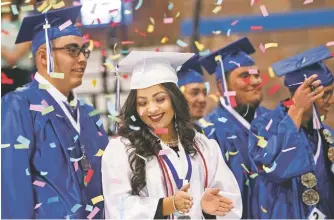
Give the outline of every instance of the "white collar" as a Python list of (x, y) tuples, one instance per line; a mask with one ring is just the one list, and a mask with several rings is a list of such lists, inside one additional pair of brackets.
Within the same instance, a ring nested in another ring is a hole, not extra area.
[(220, 97), (220, 101), (223, 107), (235, 117), (243, 126), (249, 130), (250, 130), (250, 123), (245, 119), (236, 111), (229, 105), (226, 105), (223, 97)]
[[(38, 83), (47, 85), (48, 87), (48, 89), (46, 89), (55, 100), (64, 102), (65, 103), (68, 105), (69, 105), (68, 98), (55, 87), (46, 79), (40, 74), (37, 71), (34, 77)], [(74, 103), (77, 103), (77, 96), (72, 90), (71, 93), (73, 94), (74, 100), (73, 98)]]

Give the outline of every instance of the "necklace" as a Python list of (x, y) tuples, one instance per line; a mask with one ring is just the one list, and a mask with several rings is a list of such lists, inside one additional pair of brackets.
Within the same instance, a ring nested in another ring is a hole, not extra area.
[(167, 146), (171, 147), (172, 146), (177, 146), (178, 144), (178, 139), (174, 140), (172, 140), (170, 141), (164, 142)]

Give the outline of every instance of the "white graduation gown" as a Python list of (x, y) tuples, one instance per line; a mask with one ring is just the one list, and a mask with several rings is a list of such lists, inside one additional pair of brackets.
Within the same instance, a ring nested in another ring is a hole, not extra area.
[[(128, 156), (129, 152), (126, 146), (129, 142), (126, 138), (118, 137), (110, 141), (103, 155), (102, 162), (102, 179), (105, 207), (105, 214), (107, 219), (153, 219), (156, 211), (159, 199), (167, 196), (165, 190), (163, 175), (156, 157), (147, 160), (146, 167), (146, 179), (147, 185), (141, 191), (139, 196), (135, 196), (131, 195), (131, 186), (130, 181), (132, 173), (128, 160)], [(197, 145), (206, 160), (208, 171), (208, 188), (219, 188), (222, 195), (232, 200), (234, 207), (226, 216), (216, 218), (221, 219), (241, 218), (242, 212), (242, 207), (241, 194), (236, 179), (224, 161), (218, 145), (215, 140), (210, 140), (200, 133), (196, 132), (196, 137)], [(189, 193), (193, 198), (194, 205), (188, 214), (192, 219), (202, 219), (202, 212), (200, 204), (201, 199), (204, 192), (205, 172), (203, 161), (198, 153), (194, 158), (191, 158), (192, 170)], [(167, 156), (170, 160), (181, 177), (187, 172), (187, 161), (184, 156), (184, 150), (179, 142), (179, 150), (180, 157), (178, 157), (174, 150), (170, 150)], [(171, 172), (169, 170), (169, 174), (173, 183), (174, 192), (178, 191), (177, 187), (173, 179)], [(168, 149), (166, 145), (162, 144), (162, 149)]]

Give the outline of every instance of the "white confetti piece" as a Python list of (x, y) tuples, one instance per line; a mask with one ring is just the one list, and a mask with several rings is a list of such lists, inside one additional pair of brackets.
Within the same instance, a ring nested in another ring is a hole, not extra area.
[(80, 137), (77, 135), (73, 138), (74, 140), (75, 143), (78, 139)]
[(159, 151), (159, 156), (164, 155), (168, 155), (170, 153), (170, 149), (163, 149)]
[(215, 131), (215, 128), (212, 128), (209, 134), (208, 135), (209, 138)]
[(215, 14), (217, 13), (221, 10), (221, 6), (217, 6), (211, 11)]
[(147, 162), (147, 159), (144, 157), (136, 153), (137, 156), (142, 159), (146, 162)]
[(29, 168), (25, 168), (27, 169), (25, 171), (27, 176), (30, 176)]
[(296, 147), (290, 147), (292, 148), (283, 149), (282, 152), (286, 152), (296, 149)]
[(307, 4), (313, 3), (313, 0), (305, 0), (303, 4), (305, 4), (303, 5)]
[(226, 138), (229, 139), (236, 139), (238, 137), (234, 135), (231, 136)]
[(49, 144), (51, 148), (56, 148), (56, 144), (54, 142)]
[(134, 123), (136, 120), (135, 116), (133, 115), (129, 118), (131, 118)]
[(73, 21), (69, 20), (67, 21), (58, 27), (60, 31), (61, 31), (70, 26), (71, 24), (72, 26), (72, 22)]
[(330, 41), (332, 42), (327, 42), (326, 45), (327, 47), (332, 46), (334, 46), (334, 41)]
[(224, 117), (220, 117), (219, 119), (218, 117), (218, 121), (219, 121), (223, 123), (224, 123), (228, 120)]
[(46, 176), (48, 173), (49, 172), (45, 172), (41, 171), (40, 173), (42, 176)]
[(93, 206), (89, 205), (86, 205), (86, 206), (85, 210), (91, 212), (93, 210)]
[(268, 124), (267, 124), (265, 129), (266, 129), (268, 132), (272, 124), (273, 120), (271, 118)]
[(261, 5), (260, 8), (261, 12), (264, 17), (267, 17), (269, 14), (267, 10), (265, 5)]
[(39, 203), (35, 205), (34, 209), (38, 209), (42, 204), (43, 203)]
[(10, 147), (10, 144), (1, 144), (1, 148), (6, 148)]
[(218, 1), (214, 4), (218, 5), (221, 5), (223, 1), (224, 0), (216, 0)]
[(209, 82), (205, 82), (206, 91), (207, 95), (210, 91), (210, 83)]
[(96, 123), (96, 124), (99, 128), (102, 124), (102, 122), (101, 117)]
[(231, 29), (228, 29), (227, 34), (225, 34), (229, 37), (231, 33)]
[(30, 140), (26, 138), (21, 135), (19, 135), (19, 137), (17, 139), (18, 142), (29, 147), (30, 143)]

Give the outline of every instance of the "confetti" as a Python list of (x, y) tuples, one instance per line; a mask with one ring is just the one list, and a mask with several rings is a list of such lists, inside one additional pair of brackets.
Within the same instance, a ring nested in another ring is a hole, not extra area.
[(161, 40), (161, 43), (164, 44), (169, 40), (167, 37), (163, 37)]
[(245, 185), (247, 185), (248, 187), (249, 183), (249, 179), (247, 179), (247, 182), (246, 180)]
[(164, 18), (163, 21), (164, 24), (168, 24), (173, 23), (173, 19), (174, 20), (171, 16), (170, 18)]
[(213, 31), (211, 32), (215, 35), (217, 35), (221, 34), (221, 31)]
[(122, 40), (121, 45), (129, 45), (134, 44), (134, 41), (123, 41)]
[(26, 138), (21, 135), (19, 135), (18, 139), (17, 137), (17, 142), (21, 143), (22, 144), (27, 146), (28, 148), (30, 144), (30, 140)]
[(235, 151), (237, 152), (229, 152), (229, 155), (235, 156), (234, 155), (238, 154), (239, 151)]
[(229, 139), (236, 139), (238, 137), (234, 135), (231, 136), (226, 138)]
[(205, 128), (209, 126), (213, 126), (214, 124), (205, 120), (206, 119), (203, 118), (199, 119), (198, 123), (199, 122), (200, 123), (201, 127)]
[(78, 162), (74, 162), (73, 166), (74, 164), (74, 168), (75, 172), (77, 172), (79, 164), (78, 166)]
[(146, 162), (147, 162), (147, 159), (144, 157), (136, 153), (137, 156), (142, 159)]
[(13, 3), (11, 2), (3, 2), (2, 1), (1, 6), (7, 5)]
[(209, 49), (207, 49), (207, 50), (199, 52), (199, 55), (202, 56), (206, 56), (210, 54), (211, 53)]
[(102, 124), (102, 122), (101, 117), (96, 123), (96, 124), (99, 128)]
[(168, 6), (168, 10), (171, 11), (173, 9), (174, 5), (172, 2), (169, 2)]
[(264, 45), (265, 49), (276, 47), (278, 47), (278, 43), (267, 43)]
[(14, 16), (15, 15), (19, 14), (18, 10), (16, 5), (11, 5), (11, 9)]
[(29, 149), (29, 146), (22, 144), (15, 144), (14, 147), (16, 149)]
[(122, 184), (122, 181), (119, 179), (112, 178), (111, 181), (112, 184)]
[(288, 101), (284, 101), (283, 104), (284, 106), (289, 107), (294, 104), (294, 101), (292, 100), (286, 100)]
[(27, 167), (25, 171), (27, 176), (30, 176), (30, 173), (28, 168)]
[(98, 132), (99, 137), (100, 136), (102, 136), (104, 135), (100, 132)]
[(226, 91), (228, 92), (224, 92), (224, 96), (236, 96), (236, 91)]
[(237, 104), (235, 96), (229, 96), (229, 99), (230, 103), (233, 108), (237, 106)]
[(271, 168), (267, 167), (264, 165), (262, 166), (263, 170), (267, 173), (273, 172), (276, 168), (277, 167), (277, 163), (275, 161)]
[(154, 26), (155, 22), (154, 18), (151, 17), (149, 18), (151, 23), (152, 23)]
[(109, 69), (107, 70), (113, 71), (115, 69), (113, 65), (110, 63), (104, 63), (103, 65), (107, 67)]
[(248, 69), (249, 74), (258, 74), (258, 69)]
[(271, 78), (274, 78), (275, 76), (274, 69), (273, 71), (272, 67), (268, 67), (268, 73)]
[(178, 12), (175, 17), (176, 18), (178, 18), (180, 16), (180, 12)]
[(321, 114), (320, 119), (322, 122), (325, 120), (325, 116), (323, 115), (322, 116)]
[(136, 6), (135, 5), (135, 10), (137, 10), (142, 6), (143, 2), (143, 0), (139, 0)]
[(267, 213), (267, 211), (262, 205), (261, 208), (262, 212)]
[(109, 118), (113, 121), (120, 123), (121, 121), (121, 119), (117, 117), (112, 115), (108, 115), (108, 119)]
[(51, 78), (64, 79), (64, 73), (51, 72), (50, 75)]
[(115, 54), (117, 55), (111, 55), (108, 57), (112, 60), (116, 60), (120, 58), (122, 56), (119, 54)]
[(211, 11), (216, 14), (217, 13), (221, 10), (221, 6), (217, 6)]
[(265, 53), (265, 48), (263, 44), (261, 43), (259, 47), (260, 50), (264, 53)]
[(104, 151), (101, 149), (97, 150), (99, 151), (93, 156), (101, 157), (103, 155)]
[(135, 116), (133, 115), (130, 117), (133, 122), (137, 121), (136, 120)]
[(231, 26), (235, 26), (239, 21), (240, 20), (236, 20), (232, 22), (231, 25)]
[(198, 50), (201, 51), (204, 49), (204, 45), (199, 43), (198, 41), (195, 41), (195, 44)]
[(209, 134), (208, 133), (208, 137), (209, 137), (214, 134), (215, 130), (215, 128), (212, 128)]
[(34, 209), (38, 209), (42, 204), (43, 203), (39, 203), (35, 205)]
[(21, 11), (27, 12), (28, 11), (33, 11), (34, 10), (34, 6), (32, 5), (27, 5), (25, 6), (21, 6)]
[(251, 28), (250, 26), (251, 30), (262, 30), (263, 28), (263, 26), (251, 26)]
[(76, 142), (78, 140), (79, 136), (77, 135), (73, 138), (74, 142)]
[(179, 39), (178, 39), (176, 43), (181, 47), (186, 47), (189, 45), (187, 43)]
[(29, 110), (33, 111), (42, 112), (43, 111), (45, 107), (42, 105), (35, 105), (31, 104)]
[(240, 63), (238, 63), (234, 61), (229, 61), (229, 63), (232, 63), (239, 67), (240, 67)]
[(42, 11), (42, 13), (46, 13), (51, 9), (53, 5), (51, 3), (49, 6)]
[(255, 89), (263, 87), (268, 81), (269, 79), (267, 75), (262, 75), (263, 82), (262, 80), (262, 83)]
[(258, 175), (258, 173), (254, 173), (250, 175), (250, 178), (255, 179)]
[(93, 210), (93, 206), (89, 205), (86, 205), (86, 206), (85, 210), (91, 212)]
[(170, 149), (163, 149), (159, 151), (159, 156), (164, 155), (168, 155), (170, 153)]
[(278, 84), (274, 85), (269, 91), (269, 95), (273, 95), (275, 93), (280, 89), (280, 85)]
[(42, 5), (40, 5), (37, 9), (38, 12), (42, 12), (48, 5), (48, 2), (46, 1), (44, 1)]
[(268, 132), (272, 124), (273, 120), (271, 118), (265, 129), (266, 129)]
[(49, 85), (45, 84), (39, 84), (39, 89), (44, 89), (45, 90), (49, 88)]
[(229, 159), (229, 154), (228, 150), (225, 154), (226, 160), (227, 162)]
[(6, 148), (10, 147), (10, 144), (1, 144), (1, 148)]
[(41, 181), (36, 180), (33, 182), (33, 186), (34, 185), (41, 187), (43, 187), (47, 184), (45, 182), (41, 182)]
[(214, 4), (218, 5), (222, 4), (223, 0), (216, 0), (218, 1)]
[(73, 21), (69, 20), (67, 21), (58, 27), (60, 31), (61, 31), (70, 26), (71, 24), (72, 26), (72, 22)]
[(94, 171), (95, 170), (89, 169), (86, 176), (85, 175), (84, 181), (85, 183), (89, 183), (90, 182), (92, 177), (94, 173)]
[(151, 24), (149, 24), (147, 30), (148, 33), (153, 33), (154, 31), (154, 26)]
[(290, 147), (292, 148), (284, 149), (283, 148), (282, 152), (286, 152), (296, 149), (296, 147)]
[(327, 47), (332, 46), (334, 46), (334, 41), (330, 41), (332, 42), (327, 42), (326, 45)]
[(261, 12), (264, 17), (267, 17), (269, 14), (265, 6), (266, 5), (261, 5), (260, 8)]
[(155, 128), (154, 131), (155, 134), (159, 135), (164, 134), (168, 134), (168, 128)]
[(92, 82), (93, 87), (95, 87), (97, 82), (97, 80), (95, 79), (93, 79)]
[(53, 9), (59, 9), (65, 6), (65, 5), (64, 1), (62, 1), (58, 3), (53, 5)]
[(51, 106), (44, 108), (44, 110), (42, 111), (42, 115), (45, 115), (54, 111), (54, 107), (52, 106)]
[(50, 203), (59, 202), (59, 200), (58, 196), (53, 197), (49, 198), (47, 203)]
[(101, 111), (97, 109), (94, 110), (89, 113), (89, 116), (92, 117), (101, 113)]
[(267, 146), (268, 142), (262, 137), (260, 138), (259, 139), (257, 145), (262, 148), (265, 148)]
[(307, 4), (313, 3), (313, 0), (305, 0), (303, 4), (305, 4), (303, 5)]
[[(9, 6), (4, 6), (6, 7), (1, 7), (1, 13), (10, 13), (11, 9)], [(7, 34), (8, 36), (8, 33)]]
[(91, 213), (87, 216), (87, 220), (88, 218), (89, 220), (94, 218), (97, 213), (98, 213), (100, 209), (97, 207), (95, 207)]
[(81, 204), (77, 204), (75, 205), (71, 208), (71, 212), (74, 213), (76, 213), (78, 209), (82, 207), (82, 205)]
[(44, 107), (49, 107), (48, 103), (44, 100), (42, 100), (41, 103)]
[(247, 167), (243, 164), (241, 164), (242, 168), (248, 173), (250, 173), (250, 172)]

